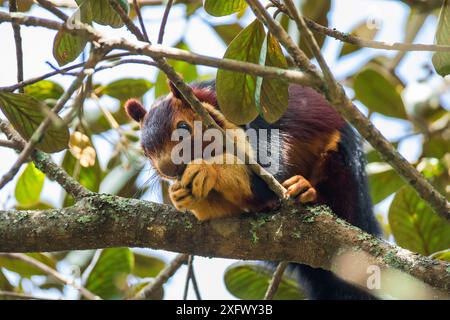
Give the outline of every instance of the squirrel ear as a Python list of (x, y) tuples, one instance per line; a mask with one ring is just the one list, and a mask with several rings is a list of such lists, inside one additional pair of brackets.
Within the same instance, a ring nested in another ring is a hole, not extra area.
[(147, 112), (139, 101), (135, 99), (129, 99), (125, 104), (125, 109), (128, 115), (133, 119), (138, 122), (140, 122), (145, 116)]

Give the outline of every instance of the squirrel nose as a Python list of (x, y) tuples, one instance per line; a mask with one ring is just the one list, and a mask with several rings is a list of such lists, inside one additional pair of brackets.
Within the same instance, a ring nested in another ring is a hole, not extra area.
[(186, 166), (185, 164), (174, 164), (173, 162), (169, 161), (166, 161), (158, 163), (158, 168), (160, 172), (168, 177), (173, 178), (180, 178), (185, 170)]

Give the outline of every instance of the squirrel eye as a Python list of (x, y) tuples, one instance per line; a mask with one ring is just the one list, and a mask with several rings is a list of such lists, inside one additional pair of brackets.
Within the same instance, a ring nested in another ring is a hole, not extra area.
[(188, 131), (190, 134), (192, 130), (189, 124), (184, 121), (179, 121), (177, 125), (177, 129), (184, 129)]

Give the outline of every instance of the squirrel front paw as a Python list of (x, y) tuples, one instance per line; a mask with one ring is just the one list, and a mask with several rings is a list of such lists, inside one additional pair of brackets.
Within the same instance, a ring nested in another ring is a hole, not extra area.
[(287, 195), (293, 198), (297, 201), (301, 203), (309, 203), (317, 201), (317, 193), (315, 189), (307, 179), (300, 175), (296, 175), (284, 181), (282, 185), (287, 189)]
[(180, 182), (182, 187), (186, 188), (191, 190), (192, 195), (197, 199), (202, 199), (207, 197), (209, 193), (214, 187), (217, 181), (217, 172), (214, 167), (203, 160), (196, 160), (198, 161), (188, 164), (181, 178)]
[(193, 209), (197, 200), (195, 198), (192, 193), (190, 189), (183, 187), (179, 181), (177, 181), (169, 187), (169, 196), (172, 202), (176, 209), (181, 211)]

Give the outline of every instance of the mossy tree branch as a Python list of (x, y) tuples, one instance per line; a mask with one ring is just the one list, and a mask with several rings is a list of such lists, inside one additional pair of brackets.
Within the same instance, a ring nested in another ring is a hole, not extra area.
[[(392, 268), (399, 269), (446, 294), (450, 294), (450, 264), (412, 253), (376, 238), (336, 217), (325, 206), (307, 208), (285, 207), (274, 213), (247, 214), (240, 217), (206, 222), (198, 222), (193, 215), (178, 212), (171, 206), (138, 200), (98, 194), (82, 198), (75, 206), (66, 208), (40, 211), (18, 211), (14, 210), (0, 211), (0, 252), (25, 252), (85, 249), (127, 246), (161, 249), (204, 256), (250, 260), (288, 261), (301, 263), (330, 270), (336, 271), (336, 259), (347, 252), (360, 253), (366, 258), (367, 265), (375, 265), (384, 270)], [(358, 283), (365, 287), (365, 283)]]

